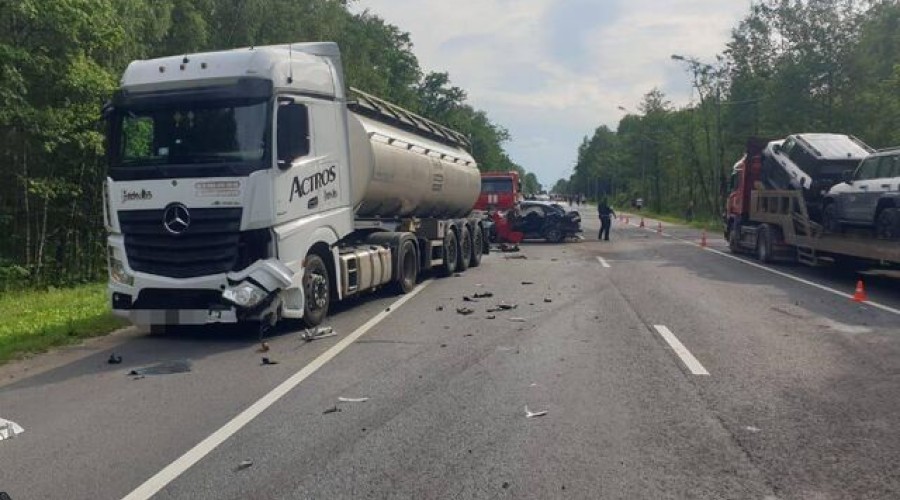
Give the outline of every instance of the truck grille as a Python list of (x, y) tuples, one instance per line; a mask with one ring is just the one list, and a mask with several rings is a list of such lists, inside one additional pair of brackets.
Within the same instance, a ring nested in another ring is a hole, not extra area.
[(196, 277), (233, 271), (238, 262), (241, 237), (240, 228), (242, 208), (204, 208), (190, 210), (190, 224), (183, 233), (176, 235), (169, 233), (163, 225), (164, 210), (138, 210), (122, 211), (118, 213), (121, 230), (124, 235), (126, 252), (130, 266), (133, 270), (161, 276), (176, 278)]

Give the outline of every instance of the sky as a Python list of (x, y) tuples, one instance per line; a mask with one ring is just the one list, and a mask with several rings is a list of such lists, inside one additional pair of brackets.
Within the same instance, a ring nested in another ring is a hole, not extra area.
[(512, 160), (534, 174), (547, 189), (560, 178), (567, 178), (576, 162), (578, 145), (601, 124), (613, 129), (625, 114), (619, 106), (635, 113), (643, 95), (655, 87), (660, 88), (675, 105), (685, 105), (695, 98), (685, 65), (669, 58), (674, 53), (712, 62), (724, 50), (732, 29), (749, 10), (750, 0), (357, 0), (351, 7), (356, 13), (366, 9), (411, 34), (415, 52), (423, 71), (448, 71), (453, 84), (466, 90), (470, 104), (485, 111), (493, 121), (509, 130), (512, 140), (504, 145)]

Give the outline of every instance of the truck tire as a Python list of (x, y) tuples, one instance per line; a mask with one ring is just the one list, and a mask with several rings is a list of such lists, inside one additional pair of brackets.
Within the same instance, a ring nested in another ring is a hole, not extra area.
[(470, 231), (467, 225), (460, 225), (460, 233), (459, 250), (457, 266), (457, 272), (463, 272), (468, 270), (473, 250), (473, 239)]
[(763, 263), (770, 263), (772, 260), (771, 237), (768, 225), (761, 225), (757, 234), (756, 248), (758, 260)]
[(474, 268), (480, 265), (485, 246), (484, 243), (484, 233), (483, 229), (480, 225), (476, 224), (474, 226), (474, 232), (472, 236), (472, 242), (473, 242), (469, 265)]
[(458, 242), (455, 231), (448, 229), (445, 234), (442, 251), (443, 259), (441, 271), (444, 276), (449, 276), (455, 273), (457, 269), (457, 265), (459, 250)]
[(303, 322), (309, 326), (317, 326), (325, 319), (330, 305), (331, 285), (328, 270), (322, 258), (316, 254), (307, 255), (302, 283), (304, 292), (304, 309)]
[(897, 209), (893, 208), (884, 208), (879, 214), (876, 220), (876, 237), (883, 239), (896, 239), (898, 235), (898, 216)]
[(416, 246), (413, 240), (405, 240), (399, 247), (398, 252), (398, 257), (397, 280), (395, 284), (398, 292), (404, 294), (411, 292), (415, 287), (418, 280), (418, 259), (416, 253)]

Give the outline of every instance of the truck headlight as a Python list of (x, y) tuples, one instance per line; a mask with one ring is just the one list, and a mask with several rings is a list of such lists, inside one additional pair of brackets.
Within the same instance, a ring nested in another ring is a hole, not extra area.
[(252, 284), (244, 282), (226, 289), (222, 292), (222, 298), (242, 308), (251, 308), (257, 305), (266, 298), (267, 292)]
[(111, 280), (117, 283), (132, 287), (134, 283), (134, 277), (128, 273), (124, 264), (122, 261), (114, 257), (110, 256), (109, 259), (109, 272)]

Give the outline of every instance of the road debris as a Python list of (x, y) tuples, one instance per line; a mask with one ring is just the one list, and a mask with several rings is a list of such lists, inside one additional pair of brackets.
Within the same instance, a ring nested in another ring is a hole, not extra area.
[(508, 489), (510, 485), (510, 483), (508, 482), (503, 482), (502, 484), (502, 488), (504, 489)]
[(269, 351), (270, 349), (268, 343), (264, 342), (262, 342), (259, 348), (258, 348), (256, 352), (259, 353), (264, 353)]
[(437, 306), (435, 310), (439, 312), (444, 310), (444, 306)]
[(760, 432), (761, 429), (758, 428), (754, 426), (745, 426), (747, 427), (743, 428), (749, 432), (756, 433)]
[(461, 307), (463, 308), (458, 308), (457, 307), (456, 312), (461, 315), (469, 315), (475, 312), (471, 309), (466, 307)]
[(476, 298), (468, 297), (469, 296), (464, 296), (463, 299), (463, 301), (468, 302), (479, 302)]
[(544, 298), (544, 302), (547, 303), (552, 303), (552, 299), (550, 298)]
[(348, 397), (338, 397), (338, 401), (344, 403), (360, 403), (368, 401), (369, 398), (367, 397), (352, 398)]
[(121, 364), (123, 359), (121, 355), (116, 355), (115, 353), (111, 353), (110, 356), (107, 361), (108, 364)]
[(493, 297), (493, 293), (491, 292), (485, 292), (481, 293), (475, 293), (472, 297), (478, 299), (485, 298), (489, 298)]
[(311, 330), (306, 328), (301, 335), (302, 339), (308, 342), (325, 338), (336, 336), (337, 334), (332, 327), (328, 326), (324, 327), (317, 327)]
[(342, 411), (340, 408), (335, 405), (323, 411), (323, 415), (328, 414), (340, 412)]
[(501, 303), (496, 306), (500, 310), (512, 310), (517, 308), (519, 306), (516, 304), (509, 304)]
[(496, 316), (494, 315), (489, 315), (485, 317), (487, 318), (485, 319), (491, 320), (496, 319)]
[(504, 259), (509, 260), (526, 260), (528, 257), (525, 255), (520, 255), (505, 256)]
[(521, 322), (523, 323), (527, 321), (525, 318), (517, 317), (511, 317), (507, 319), (512, 322)]
[(521, 284), (524, 285), (533, 285), (534, 283), (535, 282), (527, 281), (522, 281)]
[(513, 244), (501, 243), (499, 246), (499, 251), (506, 253), (519, 252), (520, 250), (518, 245), (517, 244)]
[(0, 440), (9, 439), (13, 438), (20, 434), (24, 433), (24, 430), (21, 426), (14, 422), (1, 418), (0, 419)]
[(191, 372), (191, 364), (190, 360), (177, 360), (173, 361), (163, 362), (152, 366), (131, 370), (127, 375), (134, 376), (159, 375)]
[(548, 410), (535, 411), (535, 412), (530, 411), (526, 404), (525, 408), (526, 418), (535, 418), (544, 416), (548, 414)]
[(239, 463), (237, 470), (243, 470), (248, 468), (252, 466), (253, 465), (253, 461), (249, 460), (244, 460)]
[(262, 365), (275, 365), (279, 364), (279, 362), (271, 359), (268, 357), (262, 357)]

